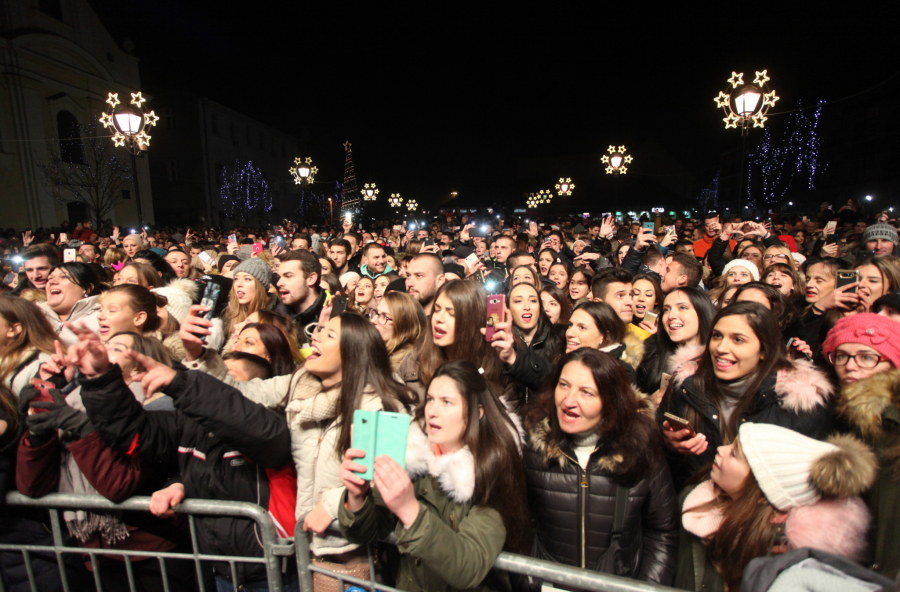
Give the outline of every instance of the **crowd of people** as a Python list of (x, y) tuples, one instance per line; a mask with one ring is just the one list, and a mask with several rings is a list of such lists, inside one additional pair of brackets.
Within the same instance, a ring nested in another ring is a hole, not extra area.
[[(411, 590), (541, 590), (541, 581), (494, 568), (501, 550), (685, 590), (893, 590), (900, 570), (900, 430), (900, 240), (889, 211), (867, 217), (851, 199), (836, 212), (826, 203), (816, 215), (744, 220), (710, 212), (696, 219), (581, 217), (536, 220), (451, 213), (427, 220), (311, 225), (289, 223), (262, 228), (159, 228), (124, 234), (107, 225), (2, 232), (4, 272), (0, 298), (0, 484), (35, 498), (52, 492), (98, 494), (116, 502), (138, 495), (151, 496), (150, 513), (67, 511), (67, 534), (75, 547), (151, 551), (150, 560), (112, 555), (57, 564), (54, 555), (30, 555), (42, 590), (62, 590), (60, 569), (90, 589), (96, 568), (104, 590), (127, 590), (130, 573), (141, 590), (196, 590), (199, 578), (219, 590), (267, 590), (263, 565), (210, 562), (200, 574), (190, 560), (169, 560), (164, 572), (152, 552), (191, 551), (191, 532), (174, 509), (185, 499), (244, 501), (265, 507), (283, 538), (305, 530), (315, 565)], [(195, 522), (199, 551), (212, 555), (258, 557), (264, 554), (252, 520), (210, 515)], [(375, 457), (353, 445), (356, 412), (392, 412), (409, 416), (405, 458)], [(49, 544), (46, 514), (4, 508), (0, 536), (5, 543)], [(7, 590), (29, 589), (22, 554), (1, 553), (0, 567)], [(397, 550), (380, 554), (372, 574), (366, 547), (393, 532)], [(285, 590), (299, 589), (296, 567), (285, 563)], [(316, 589), (327, 589), (326, 577), (316, 573)]]

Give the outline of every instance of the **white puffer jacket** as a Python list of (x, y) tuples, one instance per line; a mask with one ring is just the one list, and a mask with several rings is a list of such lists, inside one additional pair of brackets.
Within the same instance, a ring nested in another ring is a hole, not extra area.
[[(82, 324), (87, 328), (95, 333), (99, 332), (97, 317), (100, 307), (99, 301), (100, 295), (82, 298), (76, 303), (65, 322)], [(58, 315), (45, 301), (37, 305), (47, 317), (63, 345), (67, 347), (79, 341), (73, 332), (65, 327)]]

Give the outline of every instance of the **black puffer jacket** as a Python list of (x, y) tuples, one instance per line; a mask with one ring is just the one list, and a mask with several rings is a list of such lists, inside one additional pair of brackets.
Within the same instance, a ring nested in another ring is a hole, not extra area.
[[(610, 544), (613, 526), (617, 485), (617, 471), (622, 461), (622, 456), (610, 452), (603, 444), (592, 454), (587, 470), (581, 469), (572, 446), (567, 442), (550, 442), (548, 421), (544, 420), (540, 425), (528, 429), (529, 444), (523, 454), (532, 516), (536, 527), (537, 557), (586, 569), (599, 570), (604, 555)], [(615, 575), (669, 585), (674, 577), (677, 556), (678, 520), (677, 500), (670, 474), (660, 452), (656, 467), (647, 469), (648, 476), (630, 485), (624, 529), (615, 563)]]
[[(116, 365), (102, 376), (82, 381), (82, 401), (97, 432), (110, 448), (124, 454), (137, 454), (151, 462), (178, 462), (186, 498), (253, 502), (267, 509), (287, 536), (293, 536), (296, 480), (291, 453), (290, 433), (284, 416), (244, 397), (239, 391), (209, 375), (196, 371), (179, 371), (165, 392), (173, 399), (176, 411), (145, 412), (123, 380), (121, 369)], [(261, 557), (263, 553), (254, 522), (244, 518), (222, 517), (198, 517), (198, 543), (201, 551), (210, 554)], [(265, 580), (264, 566), (237, 563), (238, 584)], [(232, 575), (227, 564), (214, 564), (218, 573), (230, 581)]]

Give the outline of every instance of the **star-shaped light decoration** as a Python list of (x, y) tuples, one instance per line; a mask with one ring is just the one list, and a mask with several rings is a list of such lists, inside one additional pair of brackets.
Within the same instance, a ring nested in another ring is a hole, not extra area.
[(135, 136), (136, 141), (143, 151), (143, 146), (149, 147), (150, 143), (151, 136), (149, 136), (143, 129), (140, 133)]
[[(605, 169), (606, 173), (616, 175), (620, 173), (624, 173), (627, 169), (624, 165), (632, 162), (634, 158), (630, 155), (626, 155), (627, 149), (625, 145), (619, 145), (609, 156), (605, 155), (601, 158), (601, 162), (607, 165)], [(614, 164), (618, 162), (618, 166)]]
[(610, 154), (612, 154), (616, 152), (616, 147), (612, 145), (611, 144), (608, 148), (607, 152)]
[(605, 164), (608, 164), (609, 162), (609, 156), (607, 155), (603, 155), (601, 159), (601, 162)]
[(112, 115), (107, 113), (103, 112), (99, 120), (105, 128), (114, 126)]
[(145, 123), (145, 127), (150, 126), (156, 126), (160, 116), (156, 116), (154, 110), (144, 114)]
[(725, 108), (728, 106), (730, 97), (724, 93), (725, 92), (720, 91), (718, 96), (714, 98), (714, 102), (715, 101), (718, 108)]
[(348, 140), (343, 143), (343, 145), (345, 149), (345, 151), (350, 152), (352, 152), (352, 148), (351, 150), (352, 145), (350, 141)]
[(142, 92), (137, 93), (131, 93), (132, 101), (131, 99), (131, 104), (137, 106), (138, 108), (142, 108), (142, 104), (147, 100), (142, 97)]
[(625, 146), (623, 145), (618, 147), (617, 152), (624, 153), (626, 150)]
[(304, 163), (304, 161), (302, 157), (295, 157), (294, 161), (295, 165), (299, 165)]
[(548, 189), (544, 190), (540, 190), (538, 193), (538, 199), (539, 203), (550, 203), (552, 198), (552, 191)]
[(401, 206), (403, 201), (401, 194), (397, 193), (392, 193), (389, 202), (391, 206), (396, 208)]
[[(293, 176), (295, 184), (309, 184), (314, 182), (315, 175), (318, 173), (318, 167), (312, 166), (312, 157), (295, 157), (294, 162), (297, 166), (289, 168), (289, 173)], [(308, 176), (304, 178), (300, 173), (300, 168), (308, 168), (309, 172)]]
[(630, 155), (626, 155), (623, 160), (623, 163), (628, 164), (629, 164), (633, 161), (633, 157)]
[(526, 204), (528, 208), (533, 209), (537, 208), (539, 204), (535, 195), (536, 194), (530, 193), (526, 201)]
[(110, 92), (108, 98), (105, 102), (110, 105), (110, 107), (114, 110), (116, 106), (120, 104), (120, 102), (118, 98), (118, 94)]
[(559, 196), (566, 195), (571, 195), (572, 191), (575, 187), (574, 183), (572, 183), (571, 178), (560, 178), (558, 183), (556, 184), (555, 188), (557, 191)]
[[(743, 73), (732, 72), (732, 76), (728, 81), (733, 88), (728, 93), (720, 92), (714, 100), (718, 108), (722, 108), (726, 116), (723, 120), (726, 129), (741, 127), (742, 135), (747, 135), (751, 122), (753, 127), (764, 127), (768, 111), (779, 98), (774, 91), (768, 87), (767, 83), (771, 80), (766, 69), (759, 71), (755, 71), (755, 77), (752, 83), (743, 84)], [(762, 101), (757, 101), (756, 108), (753, 113), (739, 113), (735, 111), (733, 106), (739, 96), (752, 91), (756, 93), (762, 92)]]
[[(365, 201), (372, 201), (376, 200), (379, 191), (376, 187), (376, 183), (365, 183), (363, 190), (363, 196)], [(369, 195), (371, 191), (371, 196)]]
[(407, 202), (407, 206), (408, 210), (413, 211), (417, 210), (419, 206), (418, 205), (417, 201), (414, 199), (412, 199)]
[(618, 172), (621, 174), (627, 174), (627, 172), (628, 168), (626, 166), (622, 165), (621, 167), (620, 165)]
[(607, 166), (605, 170), (607, 174), (613, 174), (615, 171), (611, 165), (609, 166)]
[(115, 147), (123, 147), (125, 144), (126, 136), (117, 131), (116, 131), (112, 138)]

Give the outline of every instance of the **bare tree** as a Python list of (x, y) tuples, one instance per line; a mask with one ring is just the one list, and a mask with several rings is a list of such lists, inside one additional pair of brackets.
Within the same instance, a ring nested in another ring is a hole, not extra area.
[(251, 213), (260, 214), (271, 210), (273, 206), (272, 193), (261, 171), (250, 161), (242, 165), (238, 160), (230, 167), (225, 167), (224, 178), (220, 192), (220, 199), (226, 216), (232, 220), (244, 223), (249, 222)]
[(98, 228), (123, 198), (122, 191), (131, 187), (131, 169), (126, 159), (119, 157), (111, 139), (105, 136), (97, 136), (97, 129), (92, 125), (78, 127), (81, 138), (65, 139), (49, 142), (50, 160), (39, 164), (46, 182), (50, 187), (56, 199), (62, 203), (83, 202)]

